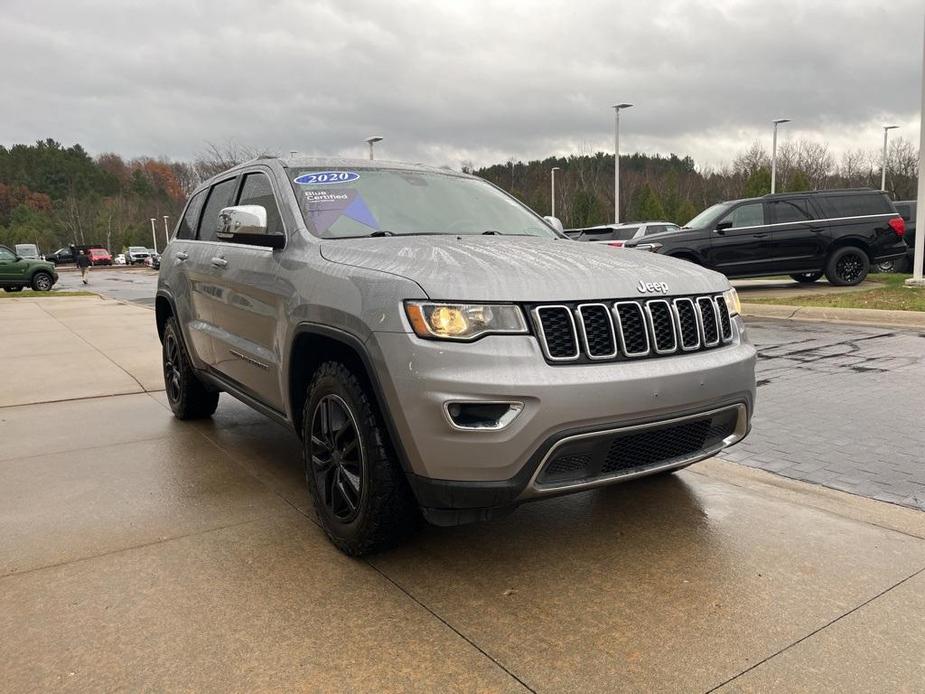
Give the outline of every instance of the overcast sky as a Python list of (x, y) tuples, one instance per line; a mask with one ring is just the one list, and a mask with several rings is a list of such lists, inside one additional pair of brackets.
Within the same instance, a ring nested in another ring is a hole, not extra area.
[(266, 150), (364, 157), (367, 135), (385, 136), (377, 151), (383, 158), (459, 166), (466, 159), (478, 164), (613, 149), (612, 103), (635, 103), (623, 116), (621, 151), (690, 154), (700, 164), (722, 163), (759, 137), (770, 146), (770, 121), (777, 116), (793, 118), (781, 135), (825, 141), (837, 152), (856, 147), (877, 148), (884, 123), (902, 125), (898, 134), (918, 143), (923, 14), (922, 0), (879, 2), (847, 0), (586, 0), (481, 2), (474, 0), (264, 0), (40, 1), (0, 0), (0, 90), (0, 142), (7, 145), (50, 137), (69, 145), (78, 141), (92, 153), (115, 151), (129, 157), (147, 155), (186, 159), (203, 150), (205, 143), (233, 141)]

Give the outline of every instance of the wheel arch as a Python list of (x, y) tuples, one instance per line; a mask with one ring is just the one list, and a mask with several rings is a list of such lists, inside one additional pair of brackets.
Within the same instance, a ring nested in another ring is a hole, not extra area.
[(162, 293), (157, 293), (155, 300), (155, 311), (157, 331), (160, 341), (163, 342), (163, 336), (166, 323), (168, 319), (176, 314), (172, 299), (168, 296)]
[(863, 239), (858, 237), (850, 236), (833, 240), (827, 250), (826, 257), (830, 257), (836, 251), (844, 247), (855, 247), (865, 252), (872, 265), (874, 263), (870, 245)]

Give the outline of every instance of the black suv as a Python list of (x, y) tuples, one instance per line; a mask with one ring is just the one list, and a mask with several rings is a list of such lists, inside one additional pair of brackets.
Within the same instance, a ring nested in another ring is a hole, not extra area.
[(871, 265), (905, 257), (907, 249), (904, 239), (905, 223), (884, 192), (864, 188), (779, 194), (720, 203), (704, 210), (679, 231), (665, 233), (627, 242), (626, 247), (646, 247), (663, 254), (688, 260), (732, 277), (750, 277), (786, 274), (800, 282), (814, 282), (825, 274), (830, 283), (837, 285), (855, 285), (865, 280)]

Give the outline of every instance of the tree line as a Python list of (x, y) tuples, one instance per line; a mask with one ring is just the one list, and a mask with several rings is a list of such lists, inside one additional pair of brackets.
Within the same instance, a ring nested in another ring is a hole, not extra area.
[[(233, 144), (209, 145), (189, 163), (144, 157), (127, 160), (112, 152), (92, 157), (78, 143), (68, 148), (49, 138), (31, 145), (0, 146), (0, 240), (1, 244), (36, 243), (46, 253), (70, 244), (102, 244), (116, 253), (130, 245), (152, 245), (150, 219), (155, 218), (159, 248), (163, 240), (163, 217), (168, 215), (171, 230), (189, 194), (201, 181), (264, 152)], [(770, 191), (770, 155), (756, 142), (728, 164), (716, 167), (698, 167), (690, 156), (629, 154), (621, 156), (621, 221), (663, 220), (683, 224), (714, 202), (762, 195)], [(556, 212), (568, 229), (613, 221), (613, 154), (598, 152), (528, 161), (511, 161), (477, 168), (465, 163), (462, 169), (495, 183), (540, 213), (548, 214), (551, 207), (550, 170), (559, 167), (556, 177)], [(777, 188), (780, 192), (845, 187), (880, 187), (880, 151), (849, 151), (836, 158), (826, 145), (798, 139), (778, 147)], [(910, 142), (897, 137), (889, 147), (887, 189), (893, 199), (910, 199), (916, 195), (918, 152)]]

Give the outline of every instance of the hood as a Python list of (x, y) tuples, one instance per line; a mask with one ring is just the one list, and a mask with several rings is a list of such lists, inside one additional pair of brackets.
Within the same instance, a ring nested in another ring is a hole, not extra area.
[(639, 297), (638, 283), (665, 282), (668, 286), (668, 296), (722, 291), (729, 286), (724, 276), (687, 262), (647, 252), (616, 248), (583, 242), (525, 237), (471, 236), (424, 236), (368, 238), (322, 241), (321, 256), (332, 262), (399, 275), (414, 281), (434, 300), (536, 302), (595, 300)]

